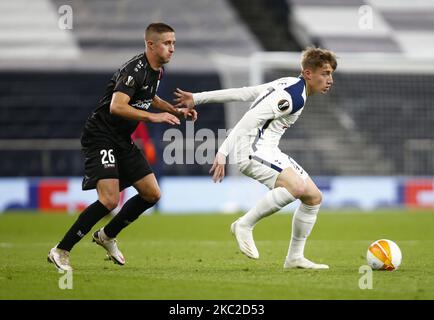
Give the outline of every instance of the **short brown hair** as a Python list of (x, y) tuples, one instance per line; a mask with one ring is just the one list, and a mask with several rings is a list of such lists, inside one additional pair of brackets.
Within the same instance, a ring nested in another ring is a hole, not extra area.
[(157, 23), (152, 23), (148, 25), (145, 31), (145, 38), (146, 40), (150, 40), (150, 37), (152, 33), (156, 33), (159, 34), (169, 32), (175, 32), (173, 28), (170, 26), (164, 23), (159, 22)]
[(329, 63), (333, 70), (336, 70), (337, 66), (336, 54), (329, 50), (320, 48), (308, 47), (302, 53), (301, 65), (303, 70), (308, 69), (316, 70), (317, 68), (321, 68), (324, 64)]

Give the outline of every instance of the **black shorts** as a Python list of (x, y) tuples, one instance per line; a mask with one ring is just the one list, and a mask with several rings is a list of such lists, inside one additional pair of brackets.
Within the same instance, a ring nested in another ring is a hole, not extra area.
[(87, 140), (82, 149), (85, 157), (85, 175), (82, 184), (82, 189), (85, 190), (95, 189), (99, 179), (118, 179), (120, 191), (127, 188), (137, 181), (153, 172), (146, 159), (134, 143), (126, 143), (121, 146), (109, 141), (91, 141)]

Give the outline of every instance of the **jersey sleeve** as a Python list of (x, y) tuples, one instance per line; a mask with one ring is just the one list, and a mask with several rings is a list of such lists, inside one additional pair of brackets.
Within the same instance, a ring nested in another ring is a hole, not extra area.
[(253, 101), (259, 96), (262, 91), (266, 90), (271, 83), (266, 83), (261, 85), (255, 86), (237, 88), (223, 89), (224, 90), (207, 91), (193, 94), (193, 100), (196, 105), (202, 104), (213, 103), (220, 103), (238, 101)]
[(291, 113), (293, 109), (292, 97), (290, 95), (284, 94), (276, 94), (276, 95), (270, 102), (270, 106), (273, 113), (275, 119)]
[(274, 100), (270, 102), (275, 118), (290, 114), (294, 114), (304, 107), (305, 101), (305, 84), (304, 80), (298, 80), (295, 82), (293, 82), (283, 88), (278, 88), (275, 95), (273, 95)]
[(142, 83), (143, 73), (142, 68), (137, 71), (134, 70), (134, 66), (128, 65), (120, 71), (119, 75), (116, 80), (116, 83), (114, 88), (114, 92), (118, 91), (127, 94), (131, 99), (135, 93), (140, 87)]

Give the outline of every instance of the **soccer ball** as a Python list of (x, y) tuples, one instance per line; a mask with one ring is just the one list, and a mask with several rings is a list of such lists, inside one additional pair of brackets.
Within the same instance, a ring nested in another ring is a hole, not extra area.
[(381, 239), (372, 243), (369, 247), (367, 253), (367, 262), (370, 267), (374, 270), (383, 270), (392, 271), (398, 269), (401, 263), (402, 257), (401, 251), (397, 244), (390, 240), (385, 239)]

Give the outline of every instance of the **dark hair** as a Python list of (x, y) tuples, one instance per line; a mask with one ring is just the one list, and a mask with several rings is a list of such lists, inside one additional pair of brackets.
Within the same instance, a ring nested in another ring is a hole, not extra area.
[(151, 33), (157, 33), (159, 34), (169, 32), (175, 32), (173, 28), (170, 26), (164, 23), (159, 22), (157, 23), (152, 23), (148, 25), (145, 31), (145, 39), (149, 39)]
[(301, 63), (302, 69), (310, 69), (315, 70), (319, 68), (323, 67), (324, 64), (329, 63), (333, 70), (336, 70), (337, 66), (336, 55), (332, 51), (325, 49), (320, 48), (308, 47), (302, 53), (302, 58)]

